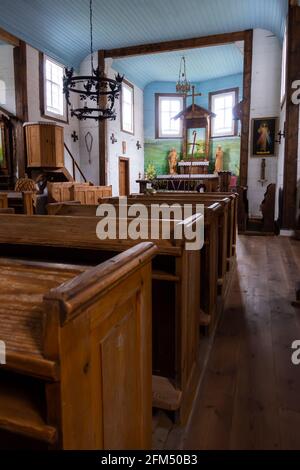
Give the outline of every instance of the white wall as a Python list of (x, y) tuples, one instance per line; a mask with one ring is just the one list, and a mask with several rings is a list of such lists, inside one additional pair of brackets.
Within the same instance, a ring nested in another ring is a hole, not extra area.
[[(120, 155), (129, 158), (130, 184), (130, 193), (135, 192), (139, 192), (139, 186), (136, 182), (139, 176), (139, 173), (144, 174), (144, 143), (143, 100), (143, 91), (133, 84), (134, 86), (134, 136), (121, 131), (120, 112), (120, 100), (117, 101), (116, 106), (116, 110), (117, 116), (115, 121), (108, 121), (107, 130), (108, 165), (108, 184), (112, 184), (113, 195), (119, 195), (119, 170), (118, 165)], [(107, 71), (107, 75), (112, 79), (116, 73), (110, 66)], [(126, 141), (126, 153), (122, 154), (122, 141)], [(112, 144), (110, 139), (112, 132), (117, 140), (117, 143)], [(138, 139), (142, 147), (139, 151), (137, 148), (136, 143)]]
[[(117, 100), (115, 106), (117, 116), (115, 121), (107, 121), (107, 132), (106, 136), (107, 154), (107, 184), (112, 185), (113, 195), (119, 195), (119, 170), (118, 165), (119, 161), (119, 157), (123, 156), (129, 158), (130, 178), (130, 192), (136, 192), (140, 189), (136, 181), (140, 173), (143, 174), (144, 170), (144, 137), (143, 114), (143, 91), (134, 84), (134, 135), (122, 132), (120, 122), (120, 100)], [(80, 122), (80, 157), (81, 167), (88, 179), (95, 184), (99, 184), (99, 125), (96, 121), (90, 120)], [(88, 161), (88, 154), (85, 143), (85, 136), (88, 131), (93, 135), (93, 148), (91, 154), (91, 165)], [(90, 55), (81, 63), (80, 70), (81, 74), (90, 73)], [(116, 73), (111, 67), (111, 60), (106, 60), (106, 75), (110, 78), (114, 78)], [(122, 154), (122, 142), (126, 141), (126, 153)], [(143, 147), (137, 151), (136, 143), (138, 139)], [(114, 145), (110, 138), (113, 133), (117, 141)], [(94, 61), (96, 66), (97, 61), (95, 57)]]
[[(279, 117), (280, 113), (280, 95), (281, 73), (281, 61), (282, 49), (278, 39), (270, 32), (265, 30), (258, 29), (254, 30), (253, 45), (253, 62), (252, 77), (251, 100), (251, 119), (257, 117)], [(277, 183), (277, 157), (266, 157), (266, 175), (267, 183), (263, 186), (259, 183), (261, 167), (261, 158), (251, 156), (252, 152), (251, 143), (251, 129), (250, 127), (249, 138), (248, 186), (249, 213), (250, 217), (261, 217), (261, 212), (259, 206), (263, 199), (267, 184), (274, 183)]]
[(4, 44), (0, 44), (0, 105), (8, 111), (14, 114), (16, 113), (15, 92), (14, 60), (13, 57), (13, 46)]
[[(92, 119), (88, 119), (79, 122), (79, 132), (80, 162), (80, 166), (87, 180), (91, 182), (96, 185), (100, 184), (99, 183), (99, 126), (98, 122)], [(91, 66), (90, 55), (81, 63), (80, 70), (80, 75), (90, 75), (91, 71)], [(91, 163), (89, 163), (89, 157), (85, 141), (85, 137), (88, 132), (90, 132), (93, 139), (93, 143), (91, 151)], [(97, 58), (97, 54), (94, 54), (94, 67), (96, 68), (98, 64)]]
[[(27, 45), (27, 82), (28, 104), (28, 116), (29, 122), (47, 121), (47, 118), (42, 118), (40, 110), (39, 89), (39, 52), (35, 49)], [(77, 162), (80, 163), (79, 144), (78, 140), (75, 144), (71, 136), (74, 130), (79, 136), (79, 123), (77, 118), (72, 118), (69, 112), (69, 124), (59, 123), (58, 124), (64, 126), (64, 140)], [(72, 176), (72, 163), (70, 158), (65, 151), (65, 165), (71, 174)], [(71, 99), (74, 107), (78, 105), (77, 97)], [(80, 180), (78, 173), (75, 179)]]

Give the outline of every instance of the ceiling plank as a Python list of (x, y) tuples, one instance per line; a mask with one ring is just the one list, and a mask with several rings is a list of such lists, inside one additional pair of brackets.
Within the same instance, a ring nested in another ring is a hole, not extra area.
[(206, 47), (231, 43), (244, 40), (246, 31), (240, 31), (238, 32), (226, 33), (201, 37), (163, 42), (139, 45), (107, 50), (105, 52), (105, 58), (118, 58), (131, 56), (169, 52), (179, 50)]
[(19, 47), (18, 46), (20, 45), (20, 41), (18, 38), (7, 32), (1, 28), (0, 29), (0, 40), (5, 42), (11, 45)]

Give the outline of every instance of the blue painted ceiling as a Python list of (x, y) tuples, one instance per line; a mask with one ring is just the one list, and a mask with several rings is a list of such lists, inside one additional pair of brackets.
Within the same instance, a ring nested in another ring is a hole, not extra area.
[(184, 51), (180, 51), (131, 57), (123, 59), (118, 59), (113, 61), (112, 66), (115, 70), (143, 89), (148, 84), (152, 82), (159, 81), (175, 82), (178, 79), (181, 56), (185, 56), (186, 60), (186, 67), (188, 80), (192, 82), (201, 82), (212, 79), (230, 75), (238, 74), (243, 72), (243, 51), (238, 47), (239, 43), (228, 45), (197, 49), (191, 49)]
[[(287, 10), (287, 0), (113, 0), (94, 0), (94, 41), (95, 49), (103, 49), (169, 40), (256, 28), (264, 28), (283, 38), (284, 20)], [(0, 26), (37, 48), (66, 64), (77, 67), (89, 52), (89, 0), (1, 0)]]

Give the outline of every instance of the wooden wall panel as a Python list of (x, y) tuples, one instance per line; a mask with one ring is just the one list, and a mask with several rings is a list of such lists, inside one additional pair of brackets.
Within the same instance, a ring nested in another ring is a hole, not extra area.
[(27, 71), (26, 48), (26, 43), (20, 40), (20, 45), (14, 49), (14, 58), (15, 80), (16, 106), (16, 115), (18, 119), (15, 126), (16, 130), (16, 152), (18, 168), (18, 176), (23, 178), (25, 174), (26, 160), (25, 140), (24, 136), (23, 123), (28, 121), (28, 107), (27, 84)]
[(240, 168), (240, 186), (247, 186), (248, 178), (248, 168), (249, 146), (250, 120), (251, 94), (252, 70), (253, 44), (253, 30), (245, 31), (244, 44), (244, 58), (243, 97), (243, 111), (241, 137), (241, 145)]
[(290, 4), (289, 9), (288, 26), (287, 37), (288, 41), (287, 50), (287, 69), (286, 92), (287, 101), (286, 108), (286, 129), (285, 150), (284, 173), (283, 200), (283, 228), (287, 229), (291, 229), (295, 228), (296, 222), (296, 208), (297, 186), (297, 167), (298, 149), (299, 127), (299, 105), (292, 104), (291, 97), (293, 92), (292, 85), (293, 81), (300, 79), (299, 65), (300, 61), (300, 7)]

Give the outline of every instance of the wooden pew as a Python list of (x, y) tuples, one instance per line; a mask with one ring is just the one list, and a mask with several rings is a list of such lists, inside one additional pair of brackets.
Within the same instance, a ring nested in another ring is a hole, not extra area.
[(91, 186), (73, 185), (70, 191), (71, 200), (75, 201), (79, 201), (83, 204), (97, 204), (98, 200), (102, 198), (111, 197), (112, 195), (112, 186)]
[[(216, 320), (217, 292), (218, 286), (221, 293), (224, 294), (226, 290), (228, 256), (227, 251), (229, 249), (228, 240), (228, 212), (230, 200), (224, 198), (220, 198), (218, 203), (213, 199), (202, 197), (200, 200), (199, 193), (186, 197), (179, 192), (173, 196), (170, 191), (169, 193), (158, 193), (150, 196), (140, 195), (131, 196), (126, 200), (129, 205), (141, 203), (149, 206), (154, 203), (159, 204), (163, 203), (178, 204), (182, 206), (190, 203), (195, 214), (197, 204), (204, 204), (205, 208), (205, 245), (203, 250), (202, 263), (202, 276), (204, 280), (202, 284), (202, 308), (209, 318), (203, 316), (204, 322), (211, 321), (210, 327), (213, 328)], [(104, 201), (118, 204), (119, 198), (111, 198)]]
[(20, 192), (10, 191), (8, 192), (0, 192), (0, 208), (13, 208), (16, 212), (25, 214), (29, 215), (33, 215), (34, 211), (34, 193), (31, 191), (24, 191)]
[[(153, 197), (165, 197), (172, 200), (177, 200), (178, 197), (192, 198), (196, 197), (200, 200), (209, 200), (218, 202), (225, 198), (230, 199), (230, 216), (233, 222), (230, 222), (231, 232), (229, 238), (230, 246), (229, 255), (232, 256), (235, 254), (236, 250), (237, 225), (238, 203), (238, 193), (226, 192), (199, 193), (195, 191), (158, 191), (150, 196)], [(140, 195), (138, 193), (130, 195), (135, 197)]]
[[(200, 251), (189, 251), (185, 249), (185, 240), (176, 240), (174, 236), (177, 221), (173, 219), (170, 239), (166, 240), (161, 238), (155, 241), (159, 251), (153, 261), (152, 283), (153, 345), (153, 406), (173, 411), (180, 422), (186, 422), (191, 408), (199, 377), (198, 353), (199, 341), (200, 284)], [(2, 217), (1, 224), (5, 234), (5, 227), (12, 226), (10, 233), (12, 242), (20, 245), (18, 256), (46, 256), (64, 262), (68, 260), (73, 263), (84, 260), (85, 264), (92, 264), (112, 257), (115, 252), (121, 252), (138, 243), (141, 240), (99, 240), (96, 235), (96, 227), (101, 218), (95, 216), (96, 206), (92, 206), (93, 215), (90, 213), (83, 217), (55, 216), (14, 217), (13, 225), (11, 219)], [(90, 210), (91, 206), (73, 205), (74, 209)], [(186, 225), (196, 223), (185, 220)], [(5, 251), (9, 253), (10, 247), (6, 246)], [(43, 245), (43, 250), (39, 250), (39, 245)], [(30, 225), (30, 230), (25, 229)]]
[(106, 197), (110, 197), (112, 194), (112, 186), (94, 186), (89, 183), (63, 182), (48, 182), (47, 185), (48, 193), (48, 197), (49, 203), (54, 203), (74, 201), (78, 201), (84, 204), (96, 204), (99, 198)]
[[(12, 436), (17, 435), (29, 438), (50, 448), (85, 450), (90, 449), (140, 449), (151, 448), (152, 409), (151, 392), (151, 260), (157, 248), (150, 242), (139, 244), (95, 267), (4, 258), (0, 258), (0, 271), (1, 285), (6, 284), (5, 292), (1, 294), (0, 320), (0, 339), (6, 343), (6, 365), (2, 365), (0, 371), (0, 430), (6, 431), (7, 444), (1, 439), (0, 448), (6, 448)], [(50, 222), (43, 219), (39, 226), (39, 216), (32, 217), (13, 215), (0, 215), (0, 243), (2, 248), (9, 246), (10, 253), (15, 256), (26, 242), (22, 255), (30, 256), (28, 247), (31, 243), (45, 252), (44, 240), (39, 237), (39, 230), (51, 226)], [(61, 245), (60, 233), (51, 242), (57, 247)]]
[[(219, 242), (219, 254), (223, 253), (222, 270), (221, 278), (225, 280), (224, 269), (230, 271), (232, 262), (234, 261), (234, 256), (236, 252), (237, 222), (238, 198), (237, 194), (231, 193), (219, 193), (175, 192), (159, 192), (153, 194), (153, 198), (164, 198), (176, 202), (179, 198), (183, 201), (198, 201), (199, 203), (208, 202), (219, 202), (224, 208), (224, 213), (220, 215), (219, 226), (220, 233)], [(227, 261), (225, 258), (225, 253), (227, 249)], [(226, 225), (227, 227), (227, 235), (226, 232)]]
[[(213, 329), (215, 325), (217, 316), (217, 300), (219, 279), (218, 262), (218, 221), (223, 207), (219, 204), (209, 202), (205, 204), (205, 243), (201, 255), (201, 262), (199, 266), (201, 281), (200, 285), (201, 293), (201, 323), (205, 326)], [(48, 205), (48, 212), (54, 215), (87, 216), (95, 215), (97, 207), (93, 205), (87, 206), (63, 204), (63, 205)], [(127, 198), (128, 205), (142, 203), (149, 208), (152, 202), (160, 203), (159, 199), (154, 200), (143, 195), (138, 198)], [(109, 198), (102, 201), (115, 205), (117, 215), (118, 211), (119, 198)], [(225, 252), (225, 264), (227, 258)], [(193, 207), (195, 214), (195, 203)], [(178, 199), (177, 203), (182, 203)], [(224, 285), (222, 280), (221, 285)]]
[(0, 208), (0, 214), (14, 214), (15, 212), (16, 211), (12, 208)]
[(0, 193), (0, 209), (7, 209), (8, 207), (8, 194), (6, 193)]

